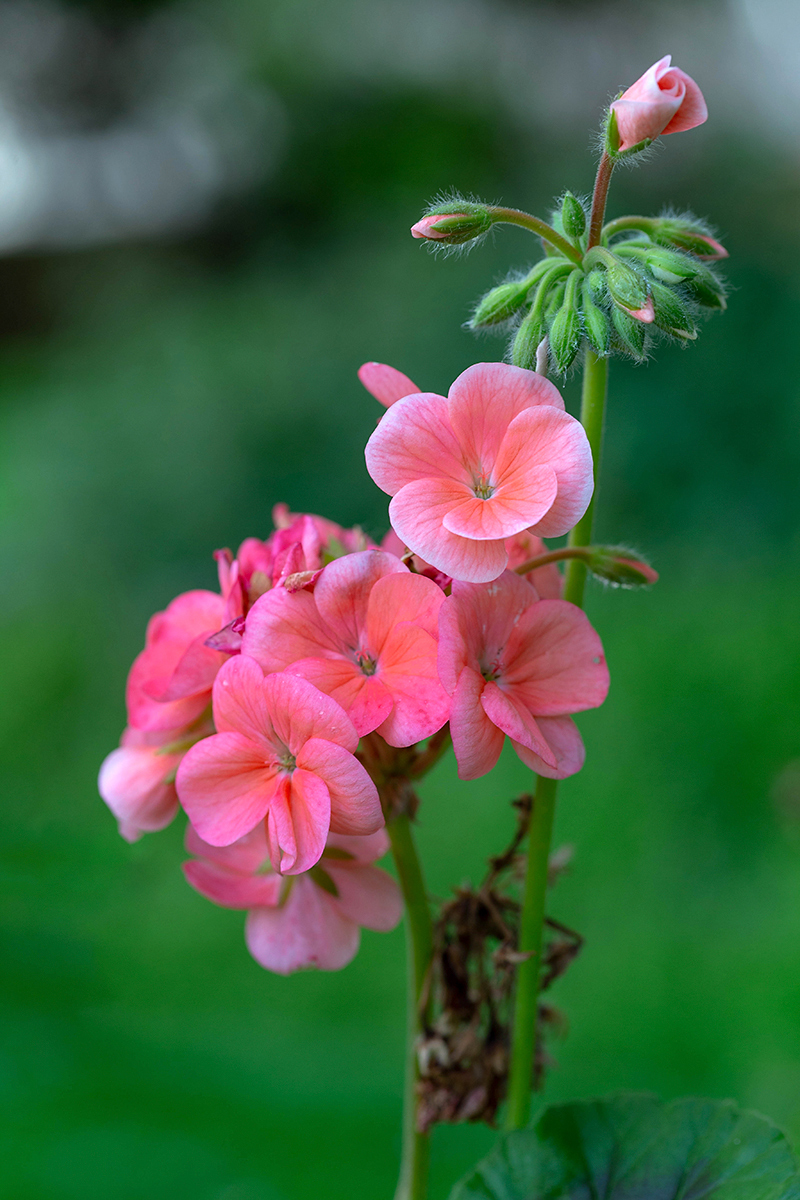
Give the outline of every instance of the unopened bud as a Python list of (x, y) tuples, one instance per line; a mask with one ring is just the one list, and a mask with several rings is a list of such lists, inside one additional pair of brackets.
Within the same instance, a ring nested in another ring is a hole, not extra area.
[(659, 328), (676, 337), (686, 340), (694, 340), (697, 336), (697, 329), (688, 310), (674, 291), (662, 284), (653, 282), (651, 286), (651, 291), (655, 314), (655, 323)]
[(470, 327), (476, 329), (494, 326), (505, 322), (515, 315), (526, 303), (532, 285), (530, 279), (507, 282), (496, 287), (484, 295), (478, 304), (470, 322)]
[(614, 258), (607, 266), (606, 278), (609, 294), (615, 303), (632, 312), (637, 312), (645, 308), (648, 298), (647, 286), (645, 281), (632, 269)]
[(594, 269), (587, 274), (586, 279), (586, 286), (590, 295), (593, 300), (604, 302), (607, 300), (608, 296), (605, 278), (605, 272), (599, 269)]
[(654, 276), (663, 283), (670, 284), (677, 284), (693, 278), (702, 268), (685, 256), (679, 253), (659, 247), (654, 247), (647, 251), (644, 256), (647, 267)]
[(412, 237), (453, 245), (460, 245), (476, 239), (489, 230), (493, 223), (487, 206), (465, 202), (462, 206), (448, 206), (426, 215), (411, 228)]
[(654, 228), (652, 234), (655, 240), (684, 249), (707, 261), (721, 260), (728, 257), (728, 250), (699, 223), (685, 222), (671, 218), (663, 218)]
[(695, 302), (704, 307), (725, 311), (727, 304), (724, 286), (716, 276), (707, 268), (700, 267), (693, 278), (686, 283), (688, 293)]
[(630, 551), (623, 547), (598, 546), (589, 548), (586, 561), (589, 569), (595, 575), (613, 586), (631, 588), (654, 584), (659, 578), (658, 574), (647, 562), (633, 557)]
[(645, 343), (645, 324), (631, 317), (619, 305), (614, 305), (611, 312), (613, 326), (623, 350), (638, 361), (643, 361), (645, 357), (644, 347)]
[(609, 352), (610, 332), (609, 320), (605, 312), (594, 303), (591, 292), (591, 287), (588, 279), (585, 279), (582, 291), (582, 312), (585, 336), (595, 353), (601, 357), (605, 357)]
[(581, 339), (581, 324), (578, 303), (578, 290), (582, 281), (582, 273), (576, 270), (569, 277), (565, 287), (563, 301), (553, 317), (549, 330), (549, 339), (551, 351), (557, 368), (561, 373), (566, 372), (574, 360), (579, 348)]
[(536, 313), (534, 308), (521, 323), (513, 340), (511, 352), (511, 360), (513, 365), (535, 371), (537, 364), (537, 350), (546, 332), (544, 325), (540, 316)]
[(583, 235), (586, 228), (586, 217), (584, 209), (580, 202), (569, 190), (563, 197), (561, 209), (561, 222), (564, 233), (572, 240), (579, 240)]

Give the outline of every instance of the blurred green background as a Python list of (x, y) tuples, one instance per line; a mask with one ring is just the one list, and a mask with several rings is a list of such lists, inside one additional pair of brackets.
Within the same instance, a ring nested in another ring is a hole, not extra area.
[[(582, 720), (589, 766), (562, 789), (557, 840), (576, 844), (575, 864), (551, 899), (553, 915), (584, 933), (587, 948), (553, 995), (570, 1020), (546, 1094), (553, 1100), (621, 1088), (726, 1096), (769, 1113), (800, 1141), (800, 758), (798, 212), (800, 140), (785, 115), (796, 110), (797, 15), (779, 1), (681, 6), (426, 0), (247, 2), (212, 5), (1, 3), (0, 35), (0, 478), (4, 629), (0, 1089), (0, 1195), (18, 1200), (345, 1200), (392, 1195), (399, 1147), (403, 1005), (403, 933), (364, 936), (361, 954), (343, 973), (276, 978), (258, 968), (244, 950), (242, 915), (213, 907), (183, 884), (180, 823), (129, 847), (96, 794), (96, 771), (124, 725), (123, 683), (150, 614), (186, 588), (214, 585), (212, 549), (268, 532), (275, 501), (383, 533), (387, 503), (365, 474), (362, 449), (379, 412), (354, 375), (366, 358), (390, 362), (428, 389), (442, 390), (473, 360), (502, 358), (501, 340), (476, 341), (461, 326), (475, 296), (505, 271), (537, 256), (523, 231), (506, 229), (467, 258), (434, 260), (406, 232), (426, 200), (450, 186), (543, 213), (561, 189), (590, 190), (592, 129), (606, 99), (668, 50), (703, 86), (712, 116), (704, 128), (665, 141), (649, 164), (615, 178), (610, 212), (691, 208), (714, 221), (730, 251), (731, 304), (685, 352), (662, 347), (646, 368), (613, 363), (598, 533), (649, 554), (662, 578), (648, 594), (591, 591), (588, 609), (606, 644), (613, 686), (606, 706)], [(511, 799), (531, 782), (512, 754), (491, 777), (456, 788), (449, 761), (426, 783), (418, 830), (434, 893), (444, 895), (508, 840)], [(439, 1200), (494, 1136), (480, 1126), (436, 1130), (432, 1198)]]

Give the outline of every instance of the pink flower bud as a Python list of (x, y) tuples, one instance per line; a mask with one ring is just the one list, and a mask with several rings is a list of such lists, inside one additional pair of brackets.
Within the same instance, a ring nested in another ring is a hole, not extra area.
[[(448, 238), (450, 227), (448, 223), (454, 220), (461, 220), (466, 222), (470, 219), (467, 214), (435, 214), (423, 218), (411, 227), (411, 235), (417, 239), (440, 240)], [(442, 230), (437, 230), (437, 226), (444, 222)]]
[(689, 130), (705, 122), (708, 114), (704, 98), (698, 86), (687, 74), (671, 65), (671, 56), (667, 55), (655, 64), (610, 106), (615, 114), (620, 143), (618, 151), (623, 152), (646, 140), (651, 141), (660, 135)]
[(618, 303), (618, 306), (632, 318), (645, 324), (649, 324), (653, 322), (655, 318), (655, 311), (652, 298), (648, 296), (644, 304), (639, 309), (633, 309)]

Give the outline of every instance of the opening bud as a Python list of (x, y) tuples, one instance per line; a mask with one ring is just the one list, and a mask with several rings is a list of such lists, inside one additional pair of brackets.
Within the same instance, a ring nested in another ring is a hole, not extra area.
[(645, 358), (645, 324), (629, 316), (627, 312), (615, 304), (611, 312), (613, 326), (621, 349), (637, 361), (642, 362)]
[(655, 224), (652, 233), (654, 240), (684, 249), (707, 261), (712, 261), (728, 258), (728, 253), (724, 246), (699, 222), (683, 221), (671, 218), (663, 218)]
[[(609, 256), (606, 274), (606, 280), (609, 293), (614, 303), (634, 314), (646, 310), (648, 299), (648, 291), (646, 282), (635, 271), (612, 256)], [(647, 320), (646, 316), (641, 318), (641, 320)]]
[(571, 240), (578, 241), (583, 235), (586, 228), (586, 216), (585, 211), (581, 203), (571, 192), (567, 191), (564, 196), (561, 207), (561, 222), (564, 232)]
[(588, 548), (586, 562), (592, 573), (612, 586), (627, 588), (632, 588), (654, 584), (659, 578), (658, 573), (645, 561), (635, 557), (625, 547), (611, 546), (598, 546)]
[(458, 203), (439, 206), (427, 214), (411, 228), (412, 237), (449, 245), (459, 245), (475, 240), (484, 234), (491, 228), (493, 221), (487, 206), (471, 202), (459, 201)]

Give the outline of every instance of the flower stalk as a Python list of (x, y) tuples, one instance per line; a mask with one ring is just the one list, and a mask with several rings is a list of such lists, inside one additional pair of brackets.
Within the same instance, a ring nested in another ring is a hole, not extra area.
[[(519, 952), (527, 956), (518, 969), (513, 1025), (506, 1122), (507, 1129), (523, 1128), (529, 1121), (541, 970), (548, 868), (558, 784), (556, 780), (539, 776), (531, 817), (525, 884), (519, 936)], [(581, 419), (592, 450), (595, 487), (589, 508), (570, 534), (567, 549), (579, 551), (591, 544), (596, 493), (602, 447), (609, 361), (587, 348), (583, 378)], [(587, 568), (584, 555), (577, 554), (568, 561), (564, 598), (582, 609)]]

